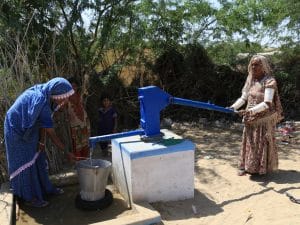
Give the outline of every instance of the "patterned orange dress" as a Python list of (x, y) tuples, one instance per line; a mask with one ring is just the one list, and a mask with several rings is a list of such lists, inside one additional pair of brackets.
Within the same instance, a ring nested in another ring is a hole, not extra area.
[(278, 155), (275, 137), (275, 132), (276, 124), (283, 119), (282, 113), (282, 109), (278, 93), (276, 80), (272, 76), (265, 75), (260, 81), (256, 80), (252, 80), (248, 93), (247, 106), (247, 110), (264, 101), (264, 96), (265, 88), (273, 88), (275, 92), (271, 106), (263, 111), (252, 116), (244, 116), (243, 120), (245, 125), (244, 127), (242, 143), (242, 148), (240, 154), (239, 168), (244, 169), (247, 173), (254, 174), (265, 174), (278, 169)]
[(68, 105), (68, 109), (67, 109), (69, 117), (70, 130), (72, 143), (72, 151), (77, 160), (85, 159), (85, 158), (89, 157), (89, 148), (90, 126), (90, 122), (86, 112), (84, 108), (82, 99), (79, 93), (76, 92), (70, 99), (70, 101)]

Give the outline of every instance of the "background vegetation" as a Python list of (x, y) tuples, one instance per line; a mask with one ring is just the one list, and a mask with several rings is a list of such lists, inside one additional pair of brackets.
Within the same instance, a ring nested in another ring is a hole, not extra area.
[[(120, 115), (120, 130), (136, 128), (139, 123), (139, 106), (137, 98), (137, 88), (148, 85), (157, 85), (174, 96), (203, 101), (209, 101), (219, 105), (228, 106), (238, 97), (247, 73), (246, 67), (250, 57), (254, 54), (265, 52), (270, 58), (273, 65), (274, 74), (278, 80), (281, 96), (287, 119), (299, 119), (300, 105), (300, 70), (299, 66), (300, 50), (299, 42), (300, 38), (300, 2), (296, 0), (239, 0), (233, 1), (221, 0), (217, 1), (193, 0), (103, 0), (99, 1), (87, 0), (45, 0), (41, 1), (31, 0), (2, 0), (0, 4), (0, 120), (0, 137), (3, 142), (3, 121), (7, 110), (16, 98), (24, 89), (37, 83), (44, 82), (55, 76), (74, 76), (81, 80), (86, 107), (92, 123), (92, 135), (96, 134), (93, 121), (97, 120), (97, 109), (100, 104), (100, 98), (104, 93), (111, 95)], [(201, 117), (235, 119), (213, 112), (190, 108), (170, 106), (163, 112), (163, 116), (179, 120), (197, 120)], [(4, 152), (3, 145), (0, 151)]]

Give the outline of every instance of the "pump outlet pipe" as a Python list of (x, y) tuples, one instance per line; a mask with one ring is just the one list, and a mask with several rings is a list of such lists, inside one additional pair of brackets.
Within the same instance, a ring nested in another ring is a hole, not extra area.
[(95, 148), (97, 142), (103, 141), (107, 141), (113, 139), (119, 138), (132, 136), (139, 135), (144, 135), (145, 133), (143, 129), (140, 129), (136, 130), (130, 131), (118, 133), (105, 135), (99, 136), (90, 137), (89, 139), (89, 143), (90, 147), (94, 149), (94, 146)]

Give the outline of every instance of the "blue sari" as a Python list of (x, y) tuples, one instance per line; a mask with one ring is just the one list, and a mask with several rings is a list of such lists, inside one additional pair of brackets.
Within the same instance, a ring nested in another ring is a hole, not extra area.
[[(36, 85), (24, 91), (16, 100), (7, 112), (6, 115), (4, 125), (4, 130), (6, 153), (11, 187), (15, 195), (27, 201), (30, 201), (34, 199), (43, 200), (46, 193), (47, 194), (54, 193), (56, 189), (52, 184), (49, 179), (47, 168), (46, 155), (44, 151), (37, 154), (38, 149), (39, 135), (40, 128), (53, 128), (53, 122), (51, 116), (53, 112), (50, 101), (51, 96), (56, 96), (63, 95), (72, 91), (72, 86), (65, 78), (54, 78), (46, 83)], [(26, 167), (23, 166), (29, 164), (31, 165)]]

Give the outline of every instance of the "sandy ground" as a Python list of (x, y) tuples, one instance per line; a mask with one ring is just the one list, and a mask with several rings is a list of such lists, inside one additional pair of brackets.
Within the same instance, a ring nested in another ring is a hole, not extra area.
[(185, 225), (189, 224), (198, 225), (241, 225), (245, 224), (250, 225), (293, 225), (300, 224), (300, 204), (293, 203), (286, 195), (286, 191), (300, 199), (300, 126), (297, 127), (297, 132), (294, 132), (289, 144), (285, 144), (281, 143), (281, 134), (277, 134), (279, 153), (279, 171), (273, 174), (264, 177), (238, 176), (236, 168), (241, 141), (242, 128), (241, 124), (230, 125), (226, 126), (221, 124), (219, 128), (209, 125), (203, 128), (187, 126), (180, 126), (180, 129), (175, 130), (178, 134), (182, 133), (182, 136), (191, 140), (196, 143), (197, 147), (195, 155), (195, 195), (194, 199), (182, 201), (166, 203), (156, 203), (151, 205), (160, 212), (164, 225)]
[[(172, 130), (183, 137), (191, 140), (196, 144), (195, 159), (195, 198), (188, 200), (164, 203), (160, 202), (151, 204), (162, 216), (162, 224), (169, 225), (238, 225), (252, 225), (295, 225), (300, 224), (300, 204), (293, 203), (286, 195), (286, 191), (300, 199), (300, 128), (299, 124), (288, 144), (281, 143), (281, 136), (278, 132), (279, 162), (279, 172), (262, 177), (237, 176), (237, 161), (241, 142), (242, 124), (221, 124), (217, 123), (204, 125), (183, 123), (185, 124), (173, 124)], [(73, 187), (66, 188), (64, 197), (60, 196), (50, 199), (51, 205), (44, 209), (32, 209), (21, 206), (17, 225), (29, 225), (44, 224), (49, 225), (62, 224), (66, 225), (77, 224), (87, 224), (112, 218), (129, 213), (124, 205), (120, 196), (114, 194), (115, 201), (111, 207), (100, 212), (82, 212), (74, 207), (74, 199), (79, 190)]]

